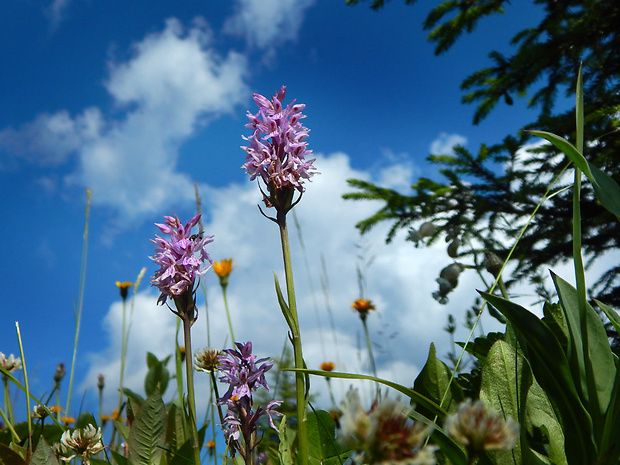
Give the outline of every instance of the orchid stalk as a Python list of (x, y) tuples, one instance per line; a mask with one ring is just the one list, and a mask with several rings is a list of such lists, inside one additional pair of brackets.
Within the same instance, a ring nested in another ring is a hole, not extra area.
[[(151, 259), (161, 266), (155, 274), (151, 284), (158, 288), (161, 293), (157, 304), (166, 304), (173, 313), (178, 316), (183, 324), (187, 388), (187, 398), (190, 426), (190, 432), (194, 456), (194, 461), (196, 465), (200, 464), (200, 446), (198, 438), (193, 377), (193, 373), (191, 341), (191, 327), (197, 319), (196, 294), (200, 277), (205, 274), (212, 265), (212, 261), (204, 246), (213, 241), (213, 236), (192, 235), (191, 230), (199, 222), (200, 214), (194, 217), (185, 225), (176, 217), (167, 216), (164, 224), (155, 224), (163, 233), (170, 236), (170, 240), (157, 236), (151, 241), (158, 247)], [(168, 299), (174, 302), (175, 310), (166, 303)]]
[[(275, 218), (264, 215), (279, 226), (287, 291), (287, 302), (283, 297), (276, 279), (276, 289), (281, 309), (289, 327), (294, 354), (295, 367), (299, 369), (304, 368), (300, 329), (295, 296), (292, 264), (286, 218), (287, 213), (299, 202), (304, 191), (303, 180), (309, 180), (317, 172), (313, 165), (314, 159), (306, 160), (306, 156), (313, 153), (307, 147), (308, 129), (302, 125), (304, 104), (296, 104), (294, 100), (284, 108), (283, 103), (287, 87), (283, 86), (270, 100), (259, 94), (254, 94), (253, 99), (260, 110), (255, 114), (247, 113), (249, 123), (245, 126), (254, 132), (248, 137), (244, 137), (250, 145), (242, 148), (246, 153), (246, 163), (242, 166), (250, 176), (250, 181), (259, 178), (266, 187), (266, 192), (260, 188), (265, 206), (276, 210)], [(309, 453), (306, 418), (306, 387), (303, 373), (296, 371), (296, 388), (298, 423), (298, 457), (300, 465), (307, 465)], [(294, 201), (295, 192), (299, 193), (299, 197)]]

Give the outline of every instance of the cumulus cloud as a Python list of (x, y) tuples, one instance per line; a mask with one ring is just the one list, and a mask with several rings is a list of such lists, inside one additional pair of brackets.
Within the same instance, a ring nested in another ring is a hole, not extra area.
[(51, 115), (41, 115), (34, 121), (17, 130), (10, 128), (0, 131), (0, 146), (14, 153), (25, 154), (30, 161), (46, 165), (67, 163), (74, 154), (78, 168), (64, 179), (69, 185), (93, 188), (93, 204), (111, 207), (125, 218), (134, 218), (169, 208), (172, 201), (179, 202), (193, 198), (193, 181), (178, 169), (178, 150), (181, 144), (197, 130), (207, 118), (230, 112), (250, 94), (243, 79), (248, 65), (244, 57), (234, 51), (222, 58), (209, 47), (213, 37), (204, 20), (198, 19), (186, 30), (177, 19), (168, 19), (162, 31), (148, 35), (133, 46), (133, 55), (128, 61), (111, 63), (106, 88), (123, 116), (119, 119), (104, 117), (98, 108), (89, 108), (73, 118), (64, 110)]
[[(384, 241), (388, 225), (377, 227), (361, 240), (354, 225), (374, 212), (377, 207), (374, 203), (345, 201), (341, 195), (348, 190), (346, 180), (350, 177), (376, 181), (369, 173), (352, 169), (347, 154), (335, 153), (328, 156), (318, 155), (316, 164), (322, 174), (314, 177), (300, 203), (288, 216), (297, 296), (305, 359), (309, 367), (316, 368), (324, 361), (333, 361), (341, 371), (370, 373), (362, 324), (350, 305), (359, 295), (356, 266), (360, 265), (366, 282), (365, 295), (376, 303), (377, 309), (368, 319), (379, 375), (409, 386), (425, 362), (430, 342), (435, 341), (442, 356), (448, 351), (448, 337), (442, 330), (449, 312), (455, 313), (460, 322), (465, 309), (463, 304), (473, 302), (477, 280), (474, 273), (464, 274), (447, 307), (439, 305), (431, 296), (436, 287), (434, 279), (449, 261), (442, 247), (416, 248), (401, 238), (388, 245)], [(233, 184), (219, 188), (202, 186), (203, 207), (210, 212), (211, 222), (204, 225), (208, 234), (215, 234), (216, 240), (209, 248), (214, 259), (233, 257), (235, 265), (228, 289), (229, 303), (236, 338), (240, 341), (252, 340), (257, 355), (278, 357), (287, 339), (287, 329), (276, 300), (272, 271), (276, 272), (283, 286), (282, 259), (277, 226), (260, 215), (257, 208), (261, 196), (255, 183)], [(139, 294), (133, 319), (127, 368), (127, 386), (140, 391), (146, 368), (144, 354), (148, 349), (161, 357), (173, 351), (175, 317), (166, 309), (155, 305), (157, 294), (152, 290)], [(99, 354), (92, 354), (90, 373), (85, 377), (92, 393), (97, 372), (106, 374), (112, 387), (117, 385), (120, 347), (120, 302), (109, 309), (104, 326), (110, 337), (110, 346)], [(220, 289), (216, 277), (209, 273), (206, 282), (209, 299), (211, 345), (221, 347), (230, 340)], [(193, 328), (193, 344), (196, 349), (207, 345), (205, 314), (201, 307), (201, 316)], [(330, 407), (323, 379), (312, 378), (313, 392), (318, 395), (317, 405)], [(332, 383), (337, 398), (341, 398), (351, 382), (334, 379)], [(372, 384), (362, 383), (368, 395), (375, 390)], [(198, 376), (199, 389), (208, 389), (208, 384)], [(485, 321), (485, 330), (493, 326)], [(386, 176), (381, 171), (373, 176)]]
[(454, 146), (459, 145), (465, 146), (467, 142), (467, 138), (461, 135), (457, 134), (450, 134), (445, 132), (441, 132), (437, 138), (432, 142), (429, 149), (431, 154), (451, 154), (453, 150)]
[(305, 10), (314, 4), (314, 0), (238, 0), (235, 15), (227, 20), (224, 26), (224, 31), (244, 38), (249, 46), (263, 51), (272, 52), (275, 47), (286, 41), (295, 40), (303, 20)]

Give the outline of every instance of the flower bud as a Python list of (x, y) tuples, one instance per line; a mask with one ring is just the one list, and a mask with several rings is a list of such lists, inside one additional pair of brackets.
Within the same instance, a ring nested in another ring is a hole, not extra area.
[(461, 244), (460, 240), (456, 237), (449, 245), (447, 249), (447, 252), (450, 258), (455, 258), (458, 256), (458, 248)]
[(424, 222), (420, 227), (418, 232), (419, 232), (420, 237), (424, 238), (425, 237), (429, 237), (434, 235), (436, 231), (436, 229), (435, 225), (431, 222)]
[(483, 261), (483, 265), (488, 272), (492, 274), (496, 279), (499, 274), (503, 264), (502, 260), (495, 254), (492, 252), (485, 252), (485, 260)]

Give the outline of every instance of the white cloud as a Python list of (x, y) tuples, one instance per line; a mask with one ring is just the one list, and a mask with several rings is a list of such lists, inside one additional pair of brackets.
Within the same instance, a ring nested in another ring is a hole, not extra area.
[(441, 155), (442, 154), (451, 154), (453, 150), (454, 146), (459, 145), (465, 146), (467, 142), (467, 138), (461, 135), (457, 134), (452, 134), (441, 132), (437, 138), (432, 142), (429, 149), (431, 154)]
[[(373, 213), (378, 207), (376, 203), (344, 201), (341, 195), (348, 190), (346, 178), (372, 179), (368, 173), (351, 169), (348, 155), (336, 153), (329, 156), (318, 155), (316, 165), (322, 174), (314, 177), (301, 201), (295, 209), (305, 248), (301, 249), (293, 214), (289, 214), (289, 227), (294, 267), (295, 283), (305, 359), (309, 367), (316, 368), (325, 360), (336, 362), (337, 370), (370, 373), (362, 324), (349, 304), (359, 296), (356, 269), (361, 242), (368, 258), (374, 257), (373, 264), (362, 269), (367, 283), (366, 294), (378, 307), (368, 318), (379, 375), (409, 386), (425, 362), (430, 342), (436, 342), (440, 356), (448, 352), (448, 337), (443, 330), (448, 312), (454, 313), (460, 323), (464, 312), (476, 296), (475, 288), (480, 286), (474, 273), (464, 274), (447, 307), (439, 305), (431, 296), (437, 285), (434, 279), (449, 261), (442, 247), (418, 248), (400, 238), (387, 246), (384, 241), (388, 225), (378, 226), (360, 241), (355, 223)], [(202, 186), (203, 206), (213, 220), (205, 226), (207, 233), (215, 235), (215, 242), (209, 247), (214, 259), (233, 257), (236, 265), (228, 286), (229, 303), (236, 339), (240, 341), (252, 340), (257, 355), (278, 357), (286, 340), (287, 329), (276, 300), (272, 271), (276, 272), (283, 287), (282, 259), (277, 226), (257, 212), (260, 194), (254, 182), (242, 185), (232, 184), (222, 188)], [(127, 385), (140, 391), (146, 368), (144, 356), (147, 350), (162, 356), (172, 352), (175, 317), (164, 308), (155, 306), (157, 295), (152, 291), (140, 294), (133, 319), (127, 370)], [(118, 384), (118, 356), (120, 349), (120, 303), (112, 306), (105, 321), (105, 330), (110, 333), (110, 346), (100, 354), (93, 354), (91, 370), (86, 379), (93, 393), (97, 373), (105, 373), (113, 387)], [(213, 273), (209, 273), (206, 280), (209, 295), (211, 345), (221, 347), (229, 334), (220, 288)], [(205, 315), (201, 308), (201, 316), (193, 328), (194, 348), (207, 346)], [(324, 380), (312, 378), (313, 392), (319, 395), (317, 404), (324, 407), (330, 406)], [(350, 382), (333, 379), (332, 385), (337, 398), (341, 399)], [(320, 282), (327, 279), (331, 316), (327, 312)], [(321, 257), (326, 262), (327, 276), (322, 275)], [(375, 387), (365, 382), (364, 389), (369, 394)], [(201, 389), (207, 389), (207, 384), (198, 375)], [(113, 406), (117, 395), (110, 394), (109, 401)], [(493, 323), (485, 322), (485, 330), (491, 328)], [(333, 317), (335, 335), (330, 322)]]
[(286, 41), (295, 40), (304, 17), (305, 10), (314, 4), (314, 0), (238, 0), (235, 16), (227, 20), (224, 27), (225, 32), (244, 37), (249, 46), (272, 53), (275, 47)]
[(125, 113), (120, 120), (106, 119), (98, 108), (89, 108), (73, 119), (64, 109), (52, 115), (42, 115), (19, 130), (7, 129), (0, 132), (0, 145), (17, 153), (37, 154), (36, 162), (42, 164), (65, 164), (72, 154), (77, 154), (77, 170), (65, 178), (68, 185), (93, 188), (93, 204), (111, 207), (125, 218), (135, 218), (171, 208), (172, 202), (182, 202), (193, 198), (193, 181), (177, 170), (179, 145), (199, 128), (206, 118), (229, 112), (249, 94), (243, 79), (247, 68), (246, 59), (233, 51), (223, 58), (209, 48), (211, 33), (203, 20), (197, 19), (186, 32), (178, 19), (168, 19), (163, 31), (149, 35), (135, 45), (133, 57), (126, 62), (112, 63), (106, 87), (113, 100)]

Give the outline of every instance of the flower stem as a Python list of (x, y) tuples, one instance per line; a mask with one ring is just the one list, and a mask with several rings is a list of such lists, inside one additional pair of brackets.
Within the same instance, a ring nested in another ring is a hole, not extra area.
[(67, 398), (65, 413), (68, 417), (70, 414), (72, 389), (74, 377), (78, 343), (83, 305), (85, 284), (88, 245), (89, 223), (90, 209), (92, 194), (92, 189), (86, 189), (86, 193), (87, 199), (85, 213), (85, 224), (83, 234), (83, 244), (81, 261), (80, 278), (78, 301), (75, 310), (75, 317), (76, 325), (74, 339), (74, 343)]
[[(376, 366), (375, 364), (374, 355), (372, 349), (372, 345), (367, 325), (366, 318), (362, 318), (362, 321), (364, 329), (366, 340), (369, 357), (370, 360), (371, 370), (374, 377), (377, 378)], [(378, 382), (376, 385), (378, 394), (380, 390)]]
[(4, 390), (4, 403), (6, 411), (8, 418), (8, 424), (12, 425), (14, 420), (13, 415), (13, 411), (11, 403), (9, 388), (8, 380), (7, 376), (3, 374), (2, 376), (3, 380)]
[(189, 426), (194, 456), (194, 461), (195, 465), (201, 464), (200, 455), (200, 445), (198, 439), (194, 390), (193, 375), (192, 353), (191, 344), (191, 327), (193, 323), (193, 308), (190, 315), (188, 311), (184, 312), (182, 318), (184, 335), (185, 351), (185, 358), (188, 401), (188, 410), (190, 422)]
[(119, 390), (118, 409), (119, 413), (121, 411), (123, 395), (124, 381), (125, 362), (126, 356), (126, 346), (127, 342), (126, 333), (126, 300), (124, 297), (122, 300), (122, 323), (121, 346), (121, 358)]
[(236, 341), (234, 334), (232, 323), (229, 310), (227, 299), (227, 286), (222, 284), (221, 285), (222, 291), (225, 308), (229, 327), (230, 332), (232, 340), (231, 342), (232, 342), (231, 346), (233, 346), (233, 348)]
[(30, 414), (31, 410), (30, 397), (29, 382), (27, 372), (25, 355), (24, 355), (22, 339), (19, 324), (17, 321), (15, 322), (16, 328), (17, 336), (22, 364), (24, 379), (24, 383), (26, 398), (27, 415), (28, 435), (28, 442), (27, 455), (29, 460), (32, 453), (32, 419)]
[[(299, 327), (299, 322), (296, 305), (290, 249), (285, 211), (278, 211), (277, 220), (280, 230), (283, 257), (287, 291), (289, 315), (291, 336), (294, 354), (295, 368), (301, 369), (305, 368), (303, 358), (301, 338)], [(298, 457), (300, 465), (307, 465), (309, 454), (307, 431), (305, 387), (304, 376), (302, 372), (296, 372), (295, 376), (296, 384), (298, 435)]]

